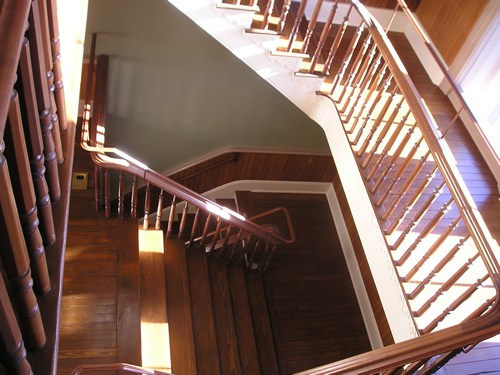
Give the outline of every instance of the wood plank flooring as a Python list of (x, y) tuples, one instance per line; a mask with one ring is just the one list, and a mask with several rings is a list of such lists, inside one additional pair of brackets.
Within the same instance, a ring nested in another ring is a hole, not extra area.
[[(265, 275), (265, 282), (271, 302), (271, 318), (275, 327), (275, 340), (284, 370), (287, 374), (306, 369), (344, 358), (370, 350), (370, 346), (355, 294), (327, 201), (326, 196), (315, 194), (291, 194), (251, 193), (245, 199), (246, 204), (251, 204), (251, 208), (245, 205), (245, 212), (252, 215), (277, 207), (284, 207), (289, 210), (296, 232), (297, 238), (294, 244), (282, 247), (277, 250)], [(284, 224), (273, 222), (279, 226), (282, 233), (287, 233)]]
[[(75, 367), (82, 364), (96, 364), (121, 362), (140, 363), (139, 286), (139, 266), (137, 246), (137, 223), (129, 220), (105, 219), (102, 214), (97, 214), (94, 209), (92, 184), (88, 190), (72, 190), (68, 231), (60, 324), (60, 336), (58, 360), (58, 374), (63, 375), (70, 374)], [(74, 171), (84, 171), (91, 172), (93, 167), (88, 155), (77, 147)]]

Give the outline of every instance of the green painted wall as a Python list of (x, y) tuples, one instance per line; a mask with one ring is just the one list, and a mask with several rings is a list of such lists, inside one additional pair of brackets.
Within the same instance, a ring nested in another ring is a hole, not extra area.
[(110, 55), (106, 132), (106, 144), (121, 148), (158, 171), (163, 171), (225, 147), (254, 147), (312, 152), (328, 152), (329, 148), (322, 129), (269, 84), (165, 0), (90, 0), (87, 28), (86, 49), (88, 55), (91, 33), (98, 32), (97, 52)]

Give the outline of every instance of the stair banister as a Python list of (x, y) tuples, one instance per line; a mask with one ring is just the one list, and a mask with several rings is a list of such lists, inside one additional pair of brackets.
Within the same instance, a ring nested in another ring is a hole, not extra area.
[(460, 211), (476, 245), (479, 249), (494, 283), (498, 296), (500, 292), (500, 268), (492, 247), (493, 240), (481, 216), (477, 214), (477, 209), (456, 167), (450, 162), (451, 158), (447, 158), (451, 153), (437, 132), (437, 126), (432, 116), (427, 109), (413, 83), (410, 79), (404, 66), (382, 28), (369, 12), (360, 4), (359, 0), (352, 0), (352, 2), (364, 19), (368, 29), (378, 46), (396, 81), (408, 103), (425, 139), (428, 144), (433, 157)]
[[(90, 152), (93, 160), (96, 164), (104, 168), (111, 168), (128, 172), (140, 177), (169, 193), (175, 195), (178, 199), (186, 201), (196, 206), (209, 211), (223, 218), (228, 222), (249, 233), (265, 240), (275, 245), (293, 242), (293, 235), (291, 239), (286, 239), (279, 235), (267, 231), (250, 221), (246, 220), (240, 215), (210, 200), (199, 194), (194, 192), (173, 180), (152, 170), (145, 164), (133, 158), (117, 148), (89, 146), (87, 142), (82, 141), (81, 145), (83, 149)], [(115, 154), (122, 158), (111, 157), (106, 154)], [(82, 130), (82, 134), (87, 132)]]
[[(497, 171), (492, 170), (500, 189), (500, 178), (498, 168), (500, 161), (499, 157), (493, 148), (490, 142), (482, 130), (476, 119), (476, 118), (462, 94), (462, 90), (455, 81), (450, 72), (446, 63), (415, 16), (413, 14), (404, 0), (397, 0), (398, 5), (402, 10), (408, 19), (411, 25), (415, 30), (434, 60), (444, 77), (445, 82), (450, 87), (446, 87), (448, 91), (446, 95), (449, 97), (452, 92), (454, 95), (453, 100), (458, 100), (459, 108), (455, 116), (450, 122), (448, 127), (452, 127), (457, 118), (462, 116), (462, 112), (465, 111), (465, 114), (469, 119), (473, 126), (474, 130), (479, 136), (481, 144), (480, 150), (483, 155), (488, 155), (484, 157), (488, 164), (495, 163)], [(483, 148), (489, 150), (483, 154)], [(496, 168), (490, 166), (491, 169)]]

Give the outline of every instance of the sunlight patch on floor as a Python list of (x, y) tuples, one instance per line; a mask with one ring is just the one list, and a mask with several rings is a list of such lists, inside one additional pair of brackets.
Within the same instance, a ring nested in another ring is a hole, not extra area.
[(161, 323), (141, 322), (142, 366), (170, 372), (171, 371), (170, 348), (168, 329), (168, 323)]
[[(144, 230), (140, 229), (138, 232), (139, 236), (139, 252), (141, 267), (141, 342), (142, 366), (168, 372), (172, 371), (171, 370), (170, 343), (169, 338), (169, 330), (166, 311), (166, 300), (163, 264), (162, 260), (164, 251), (164, 233), (160, 230)], [(157, 287), (151, 287), (151, 283), (157, 284)]]
[(159, 230), (139, 230), (139, 252), (159, 253), (164, 254), (163, 239), (163, 231)]

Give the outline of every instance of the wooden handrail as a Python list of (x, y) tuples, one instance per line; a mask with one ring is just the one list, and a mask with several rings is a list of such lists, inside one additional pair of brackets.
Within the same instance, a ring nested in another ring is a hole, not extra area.
[[(152, 170), (144, 164), (137, 160), (129, 156), (122, 151), (116, 148), (104, 147), (96, 147), (90, 146), (85, 141), (81, 143), (82, 148), (90, 152), (92, 158), (95, 164), (103, 168), (108, 168), (127, 172), (144, 179), (159, 188), (175, 196), (179, 199), (187, 202), (206, 211), (214, 213), (224, 219), (224, 221), (237, 227), (261, 239), (274, 245), (286, 243), (290, 243), (291, 239), (286, 239), (275, 233), (269, 232), (260, 226), (242, 217), (236, 213), (208, 199), (200, 194), (194, 192), (175, 181)], [(113, 154), (120, 157), (111, 157), (107, 154)]]
[(476, 126), (480, 129), (474, 115), (461, 93), (461, 91), (454, 79), (450, 73), (447, 65), (441, 55), (437, 50), (427, 34), (409, 8), (404, 0), (397, 0), (398, 4), (396, 10), (400, 7), (409, 20), (411, 25), (415, 30), (420, 38), (424, 43), (427, 49), (428, 49), (439, 68), (443, 74), (447, 82), (450, 86), (450, 90), (456, 94), (461, 106), (467, 113)]
[[(367, 10), (356, 0), (350, 0), (360, 15), (390, 70), (399, 89), (406, 101), (435, 162), (468, 230), (471, 238), (474, 242), (489, 274), (481, 279), (491, 278), (496, 291), (495, 301), (491, 308), (483, 315), (463, 322), (457, 325), (436, 332), (426, 333), (431, 329), (426, 329), (424, 335), (402, 342), (340, 361), (298, 373), (300, 374), (342, 374), (346, 373), (369, 374), (407, 364), (419, 360), (450, 351), (493, 336), (500, 332), (500, 268), (494, 252), (495, 245), (464, 184), (457, 169), (447, 156), (449, 152), (448, 147), (442, 140), (433, 117), (428, 111), (401, 61), (388, 39), (384, 30)], [(455, 300), (452, 305), (458, 305), (461, 301)], [(470, 291), (477, 286), (476, 284), (471, 286)]]
[[(95, 83), (99, 98), (95, 98), (94, 109), (93, 118), (90, 122), (90, 94), (86, 92), (86, 101), (84, 108), (81, 138), (81, 147), (85, 150), (90, 152), (92, 159), (97, 166), (127, 172), (135, 176), (143, 178), (143, 180), (172, 195), (179, 201), (185, 201), (203, 210), (214, 214), (225, 222), (244, 231), (249, 234), (261, 239), (266, 243), (274, 245), (293, 243), (295, 236), (288, 212), (284, 209), (289, 231), (291, 237), (287, 239), (282, 237), (274, 231), (269, 231), (236, 213), (187, 188), (181, 184), (151, 169), (143, 163), (133, 158), (117, 148), (103, 146), (104, 140), (100, 145), (96, 140), (97, 128), (104, 125), (104, 105), (106, 89), (106, 83), (104, 79), (101, 83)], [(94, 57), (97, 36), (94, 32), (92, 36), (91, 57)], [(107, 65), (107, 59), (102, 59)], [(93, 79), (90, 74), (88, 80)], [(89, 82), (87, 89), (91, 86)]]
[(383, 370), (397, 367), (424, 358), (428, 358), (434, 355), (451, 351), (459, 347), (467, 346), (471, 343), (483, 340), (487, 337), (492, 337), (500, 331), (500, 308), (498, 299), (492, 308), (484, 315), (472, 320), (438, 331), (429, 333), (422, 336), (378, 349), (329, 364), (297, 373), (301, 375), (347, 374), (373, 374)]
[(404, 66), (381, 26), (358, 0), (350, 0), (363, 18), (370, 32), (392, 73), (412, 112), (427, 143), (431, 153), (464, 220), (491, 276), (498, 295), (500, 295), (500, 267), (491, 246), (492, 240), (488, 230), (482, 218), (478, 213), (474, 203), (455, 165), (449, 161), (448, 155), (450, 154), (448, 147), (440, 138), (436, 131), (437, 127), (434, 119), (424, 104), (421, 97), (410, 78)]

